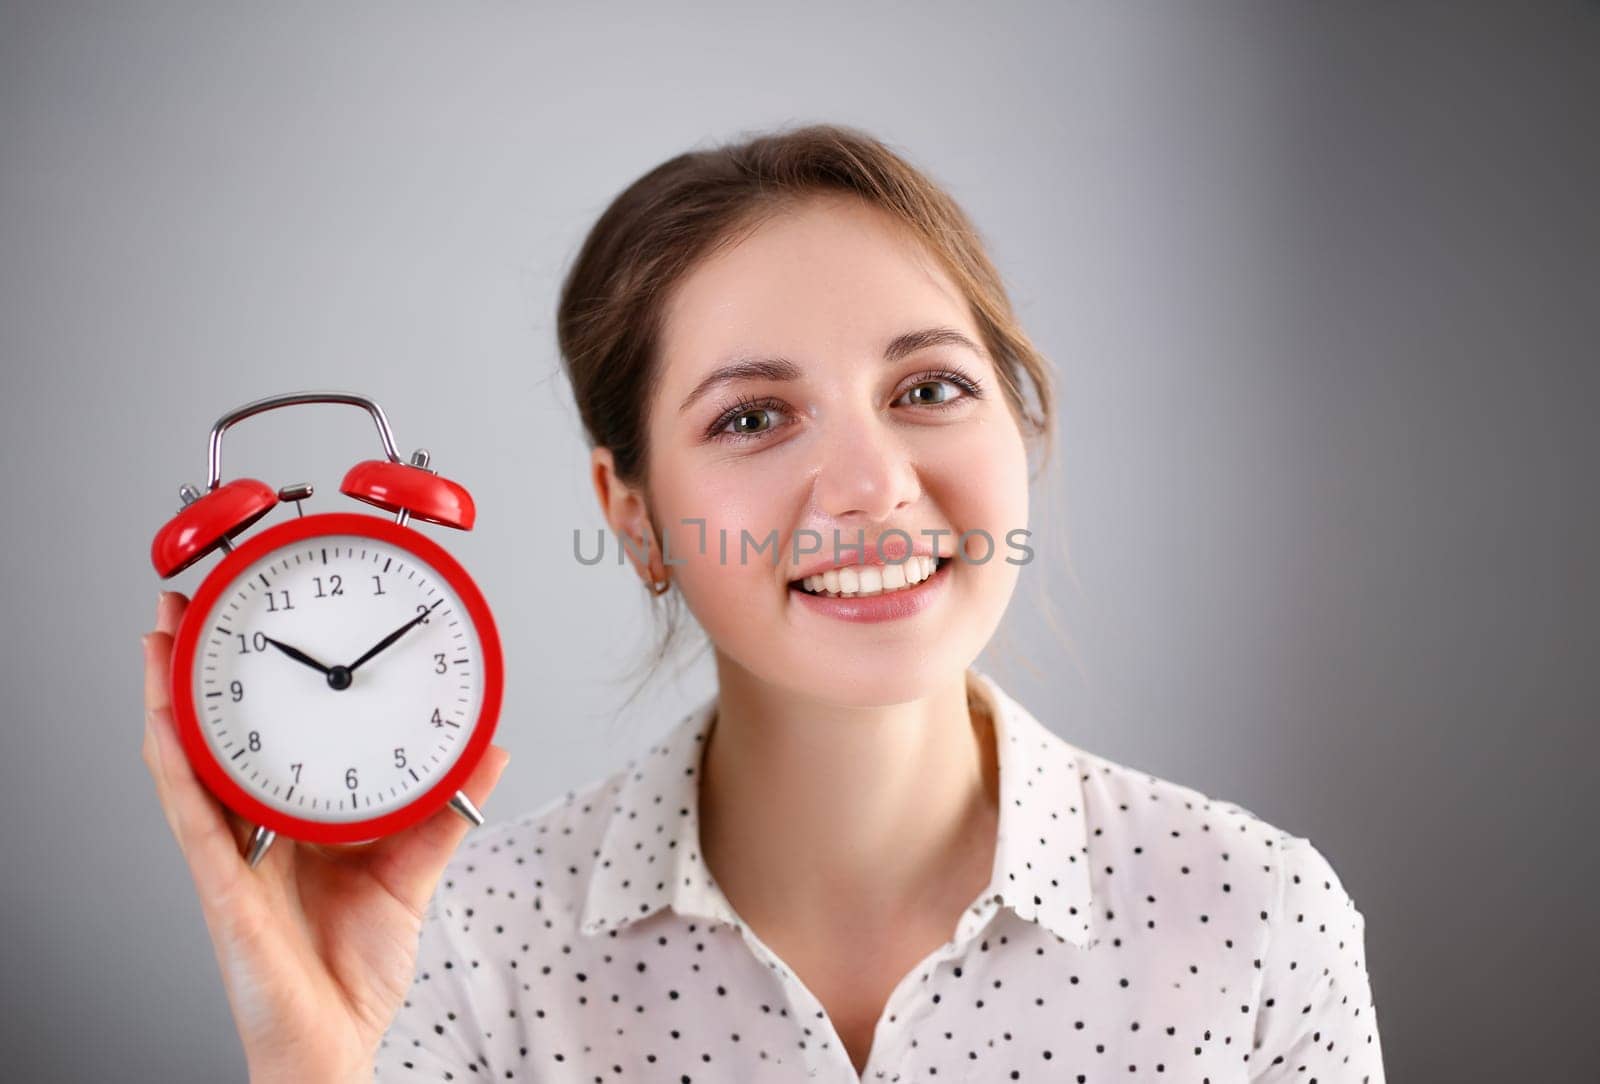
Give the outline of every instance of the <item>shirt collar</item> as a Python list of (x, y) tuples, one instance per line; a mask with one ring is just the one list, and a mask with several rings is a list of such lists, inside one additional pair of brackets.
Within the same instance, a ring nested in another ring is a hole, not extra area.
[[(1039, 924), (1063, 940), (1085, 949), (1095, 943), (1081, 751), (1053, 733), (976, 667), (969, 669), (969, 686), (988, 703), (995, 726), (999, 785), (998, 833), (991, 881), (981, 899), (997, 899), (1022, 918)], [(585, 936), (623, 927), (669, 906), (678, 914), (735, 924), (739, 921), (704, 863), (699, 844), (698, 786), (701, 758), (717, 702), (714, 694), (626, 765), (589, 878), (579, 926)]]

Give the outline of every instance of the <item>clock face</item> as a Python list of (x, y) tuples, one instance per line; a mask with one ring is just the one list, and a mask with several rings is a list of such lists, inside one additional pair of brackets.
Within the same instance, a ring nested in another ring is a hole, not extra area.
[(329, 533), (285, 542), (257, 556), (217, 591), (198, 633), (191, 670), (193, 708), (201, 737), (229, 780), (266, 808), (304, 820), (331, 823), (365, 822), (405, 807), (438, 785), (466, 750), (483, 704), (488, 666), (477, 629), (462, 599), (438, 570), (397, 541), (360, 534)]

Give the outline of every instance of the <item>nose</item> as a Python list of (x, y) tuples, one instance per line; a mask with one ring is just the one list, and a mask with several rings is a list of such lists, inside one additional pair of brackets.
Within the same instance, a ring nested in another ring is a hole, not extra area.
[(821, 443), (821, 461), (815, 477), (812, 497), (818, 510), (833, 519), (875, 522), (887, 520), (898, 510), (913, 503), (921, 494), (921, 484), (911, 451), (886, 422), (870, 413), (839, 418)]

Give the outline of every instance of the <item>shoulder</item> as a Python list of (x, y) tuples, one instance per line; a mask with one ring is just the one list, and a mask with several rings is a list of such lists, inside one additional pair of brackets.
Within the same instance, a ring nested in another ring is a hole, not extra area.
[(533, 906), (542, 916), (541, 928), (567, 930), (576, 926), (591, 868), (627, 767), (621, 767), (571, 788), (511, 820), (486, 824), (470, 833), (447, 866), (430, 906), (431, 916), (450, 911), (457, 920)]
[(1312, 840), (1266, 820), (1245, 805), (1080, 750), (1078, 760), (1088, 823), (1097, 921), (1104, 918), (1110, 939), (1148, 933), (1159, 938), (1164, 952), (1183, 951), (1202, 959), (1207, 950), (1244, 948), (1250, 964), (1252, 998), (1240, 1006), (1255, 1013), (1251, 1080), (1266, 1082), (1333, 1078), (1382, 1080), (1381, 1047), (1365, 953), (1365, 920), (1329, 859)]
[(1270, 932), (1283, 924), (1309, 920), (1359, 923), (1359, 915), (1327, 856), (1307, 837), (1266, 819), (1242, 803), (1076, 748), (1087, 825), (1087, 849), (1095, 875), (1095, 890), (1105, 901), (1148, 902), (1152, 897), (1178, 900), (1208, 923), (1226, 922), (1235, 932), (1258, 931), (1263, 945)]
[(1277, 855), (1307, 840), (1267, 820), (1242, 803), (1075, 747), (1073, 760), (1078, 765), (1093, 846), (1097, 839), (1102, 847), (1148, 847), (1158, 842), (1168, 852), (1218, 856), (1218, 860), (1238, 861), (1242, 858), (1275, 859)]

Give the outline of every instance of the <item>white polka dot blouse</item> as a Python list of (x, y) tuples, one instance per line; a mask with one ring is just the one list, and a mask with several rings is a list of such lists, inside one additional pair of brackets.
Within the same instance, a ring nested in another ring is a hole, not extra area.
[(509, 823), (478, 829), (452, 860), (426, 914), (414, 982), (377, 1055), (376, 1078), (387, 1081), (709, 1082), (1180, 1081), (1216, 1084), (1381, 1082), (1385, 1075), (1364, 953), (1364, 918), (1325, 857), (1308, 840), (1277, 829), (1243, 808), (1090, 754), (1062, 740), (974, 667), (972, 686), (992, 708), (999, 773), (998, 837), (991, 882), (962, 914), (951, 938), (904, 975), (882, 1009), (864, 1071), (858, 1074), (819, 1000), (734, 912), (703, 863), (698, 844), (697, 779), (715, 695), (619, 770)]

